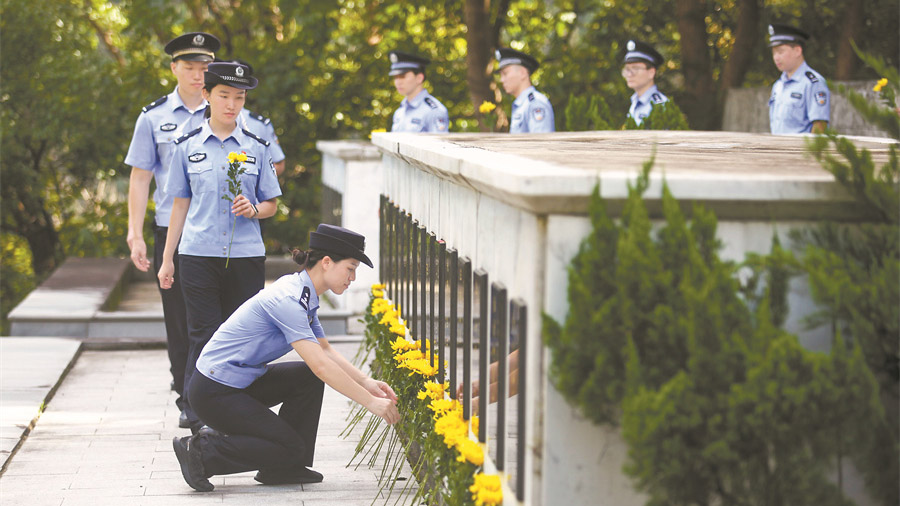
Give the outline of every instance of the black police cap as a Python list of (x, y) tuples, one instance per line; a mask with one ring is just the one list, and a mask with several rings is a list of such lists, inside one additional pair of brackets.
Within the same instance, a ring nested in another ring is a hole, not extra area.
[(219, 40), (213, 35), (203, 32), (190, 32), (177, 37), (170, 41), (165, 47), (165, 52), (172, 56), (173, 61), (178, 60), (213, 62), (215, 58), (215, 52), (219, 50), (221, 44)]
[(320, 224), (315, 232), (311, 232), (309, 245), (310, 249), (318, 250), (327, 253), (332, 253), (342, 256), (356, 259), (372, 268), (374, 267), (371, 261), (364, 252), (365, 246), (365, 237), (348, 229), (337, 226), (325, 224)]
[(389, 76), (394, 76), (401, 75), (410, 71), (420, 73), (424, 72), (426, 66), (430, 63), (429, 59), (410, 53), (403, 52), (394, 50), (389, 52), (389, 59), (391, 63), (389, 72)]
[(204, 73), (204, 84), (213, 86), (221, 84), (244, 90), (254, 89), (258, 83), (257, 78), (253, 77), (250, 67), (232, 62), (215, 62), (209, 64), (207, 69)]
[(654, 67), (659, 67), (663, 64), (664, 60), (663, 56), (648, 43), (638, 40), (629, 40), (626, 44), (626, 51), (624, 63), (631, 63), (640, 62), (647, 63)]
[(525, 67), (529, 73), (533, 73), (539, 66), (539, 62), (531, 56), (523, 52), (510, 48), (501, 48), (496, 50), (495, 56), (499, 63), (498, 66), (498, 71), (510, 65), (519, 65)]
[(810, 37), (808, 33), (798, 28), (789, 25), (773, 23), (768, 26), (769, 40), (769, 47), (775, 47), (784, 44), (798, 44), (803, 45)]

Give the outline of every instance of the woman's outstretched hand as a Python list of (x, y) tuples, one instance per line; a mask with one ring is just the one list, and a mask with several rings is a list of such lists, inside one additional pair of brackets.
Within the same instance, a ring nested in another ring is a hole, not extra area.
[(397, 398), (395, 393), (387, 383), (369, 378), (363, 382), (364, 388), (371, 394), (376, 397), (389, 399), (396, 402)]
[(397, 423), (400, 419), (400, 415), (393, 400), (386, 398), (373, 396), (372, 400), (367, 408), (372, 413), (382, 418), (390, 425)]

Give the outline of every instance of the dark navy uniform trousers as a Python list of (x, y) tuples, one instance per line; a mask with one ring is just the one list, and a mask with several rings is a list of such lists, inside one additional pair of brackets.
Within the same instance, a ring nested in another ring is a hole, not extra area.
[[(224, 434), (214, 435), (204, 433), (196, 437), (207, 476), (230, 474), (255, 470), (290, 476), (293, 469), (312, 466), (325, 384), (314, 375), (305, 362), (283, 362), (271, 365), (266, 373), (245, 389), (230, 387), (212, 380), (200, 373), (195, 374), (189, 386), (189, 397), (196, 414), (211, 427)], [(277, 415), (268, 408), (283, 403)]]
[(195, 433), (207, 421), (197, 417), (190, 394), (190, 383), (193, 378), (197, 361), (203, 348), (221, 324), (243, 303), (264, 288), (265, 280), (264, 263), (266, 257), (231, 258), (226, 269), (226, 259), (222, 258), (179, 255), (180, 273), (176, 275), (176, 282), (180, 279), (186, 310), (189, 346), (184, 378), (188, 393), (187, 398), (187, 413), (191, 428)]
[[(159, 288), (159, 280), (156, 281), (161, 295), (167, 340), (167, 348), (174, 388), (179, 396), (176, 400), (176, 404), (180, 411), (185, 409), (184, 390), (185, 369), (188, 357), (188, 333), (186, 317), (185, 303), (182, 291), (177, 250), (174, 257), (175, 271), (175, 279), (171, 289), (165, 290)], [(153, 271), (154, 275), (159, 272), (161, 265), (166, 242), (168, 228), (154, 225), (154, 238)]]

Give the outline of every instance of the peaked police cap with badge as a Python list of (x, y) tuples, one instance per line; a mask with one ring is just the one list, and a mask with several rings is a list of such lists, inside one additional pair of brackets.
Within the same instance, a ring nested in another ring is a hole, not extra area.
[(213, 35), (203, 32), (190, 32), (182, 35), (173, 39), (165, 46), (165, 52), (172, 56), (173, 61), (182, 60), (191, 61), (212, 62), (215, 58), (215, 52), (219, 50), (221, 44), (219, 40)]
[(638, 40), (629, 40), (626, 44), (626, 51), (624, 63), (630, 63), (641, 62), (646, 63), (654, 67), (659, 67), (663, 64), (664, 60), (663, 56), (648, 43)]
[(257, 86), (258, 82), (257, 78), (253, 77), (249, 67), (237, 63), (229, 62), (217, 62), (209, 64), (206, 72), (204, 72), (204, 84), (213, 86), (221, 84), (240, 89), (248, 90), (253, 89)]
[(401, 75), (407, 72), (412, 71), (418, 73), (423, 73), (426, 66), (430, 63), (429, 59), (413, 54), (394, 50), (389, 52), (389, 59), (391, 63), (389, 72), (389, 76), (394, 76)]
[(311, 250), (318, 250), (327, 253), (332, 253), (343, 256), (356, 259), (372, 268), (374, 267), (372, 261), (364, 254), (365, 244), (365, 237), (348, 229), (337, 226), (325, 224), (320, 224), (315, 232), (311, 232), (309, 246)]
[(528, 70), (529, 74), (533, 73), (539, 66), (539, 62), (531, 56), (523, 52), (510, 48), (501, 48), (495, 51), (495, 56), (499, 63), (498, 66), (498, 71), (510, 65), (519, 65), (524, 67)]
[(789, 25), (772, 23), (768, 26), (769, 40), (769, 47), (774, 47), (785, 44), (798, 44), (803, 46), (810, 37), (808, 33), (798, 28)]

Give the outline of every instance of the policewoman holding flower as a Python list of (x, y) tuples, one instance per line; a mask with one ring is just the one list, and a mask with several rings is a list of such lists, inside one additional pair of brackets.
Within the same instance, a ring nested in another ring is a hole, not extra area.
[[(260, 232), (259, 220), (273, 216), (276, 211), (276, 198), (282, 194), (274, 169), (269, 143), (255, 134), (238, 126), (238, 116), (246, 100), (247, 90), (255, 88), (258, 82), (246, 66), (231, 62), (209, 63), (204, 76), (203, 96), (208, 102), (207, 118), (200, 126), (177, 139), (165, 191), (174, 197), (166, 244), (158, 277), (162, 289), (173, 287), (175, 268), (173, 259), (177, 248), (179, 259), (179, 274), (186, 307), (189, 345), (188, 360), (185, 370), (185, 384), (188, 389), (200, 351), (216, 330), (241, 304), (263, 288), (265, 280), (264, 271), (265, 249)], [(192, 431), (196, 433), (204, 425), (195, 414), (188, 393), (186, 410)]]
[[(399, 421), (395, 393), (386, 383), (369, 378), (329, 345), (317, 315), (320, 296), (329, 291), (341, 295), (354, 280), (359, 263), (374, 266), (364, 251), (365, 237), (344, 228), (322, 224), (310, 236), (309, 251), (294, 251), (294, 260), (302, 267), (300, 272), (283, 276), (240, 306), (218, 329), (203, 349), (197, 362), (197, 369), (188, 387), (188, 396), (196, 412), (214, 431), (203, 430), (197, 435), (173, 439), (173, 446), (186, 482), (197, 491), (211, 491), (214, 487), (207, 479), (212, 476), (258, 470), (255, 479), (264, 484), (294, 484), (322, 482), (322, 475), (311, 469), (325, 383), (391, 424)], [(303, 360), (268, 364), (292, 350), (296, 351)], [(281, 407), (277, 415), (269, 408), (280, 403)]]

